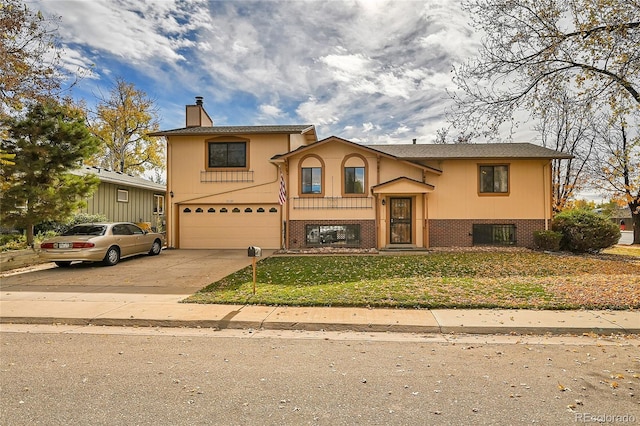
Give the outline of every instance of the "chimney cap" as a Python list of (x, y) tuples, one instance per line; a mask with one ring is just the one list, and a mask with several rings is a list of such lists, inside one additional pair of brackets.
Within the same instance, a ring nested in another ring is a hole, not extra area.
[(202, 106), (203, 104), (203, 97), (201, 96), (197, 96), (195, 97), (196, 103), (196, 105), (198, 105)]
[(417, 140), (418, 139), (413, 138), (415, 139), (412, 140), (413, 144), (416, 144)]

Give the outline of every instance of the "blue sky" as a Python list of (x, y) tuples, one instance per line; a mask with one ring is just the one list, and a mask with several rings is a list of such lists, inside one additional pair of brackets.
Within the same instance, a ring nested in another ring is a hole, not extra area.
[[(29, 6), (46, 14), (61, 16), (59, 31), (64, 50), (63, 61), (68, 70), (86, 69), (85, 76), (73, 90), (73, 96), (94, 104), (97, 93), (106, 94), (116, 78), (121, 77), (147, 93), (158, 105), (162, 130), (184, 127), (184, 105), (194, 103), (194, 96), (204, 96), (205, 107), (216, 125), (315, 124), (320, 138), (335, 135), (361, 143), (410, 143), (415, 137), (421, 143), (432, 143), (437, 129), (447, 126), (445, 112), (452, 105), (446, 91), (454, 89), (451, 68), (474, 54), (480, 36), (472, 32), (458, 2), (445, 0), (401, 1), (291, 1), (67, 0), (26, 0)], [(530, 135), (518, 141), (531, 141)]]

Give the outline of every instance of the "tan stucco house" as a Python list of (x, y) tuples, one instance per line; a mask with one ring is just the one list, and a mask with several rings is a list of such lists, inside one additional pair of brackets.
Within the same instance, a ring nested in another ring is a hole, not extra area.
[(527, 143), (436, 145), (432, 144), (362, 145), (334, 136), (318, 141), (314, 125), (234, 126), (214, 126), (198, 97), (196, 104), (186, 106), (186, 127), (154, 133), (167, 139), (167, 241), (171, 248), (243, 248), (254, 246), (270, 249), (296, 249), (323, 246), (387, 249), (485, 245), (533, 246), (533, 231), (549, 229), (552, 211), (551, 159), (571, 158), (566, 154)]

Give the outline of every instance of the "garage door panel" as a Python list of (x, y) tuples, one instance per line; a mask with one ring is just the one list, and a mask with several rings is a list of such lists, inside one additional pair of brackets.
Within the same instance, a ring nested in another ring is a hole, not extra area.
[[(209, 249), (222, 248), (227, 249), (231, 248), (244, 249), (251, 245), (269, 249), (280, 249), (280, 220), (279, 205), (249, 206), (235, 206), (203, 205), (201, 206), (182, 206), (180, 210), (180, 248), (198, 248)], [(227, 208), (227, 212), (220, 212), (222, 208)], [(240, 212), (232, 212), (235, 207)], [(257, 212), (260, 207), (265, 212)], [(184, 212), (187, 208), (191, 212)], [(269, 211), (275, 208), (275, 212)]]

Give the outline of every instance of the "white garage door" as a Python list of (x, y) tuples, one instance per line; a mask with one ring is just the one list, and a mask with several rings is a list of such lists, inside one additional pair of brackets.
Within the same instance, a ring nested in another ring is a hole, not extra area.
[(280, 212), (281, 205), (265, 205), (180, 205), (180, 248), (233, 249), (245, 249), (250, 246), (256, 246), (267, 249), (277, 249), (281, 247)]

